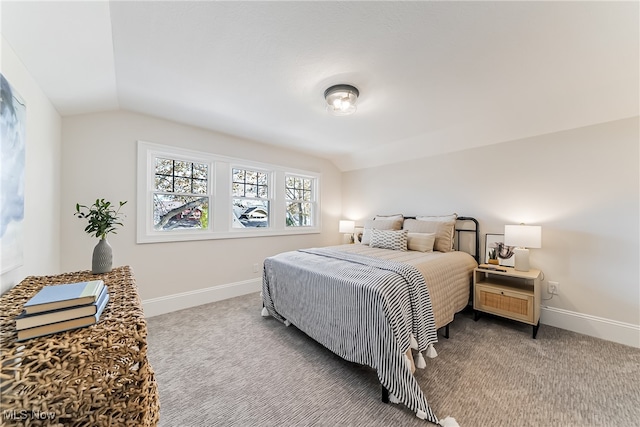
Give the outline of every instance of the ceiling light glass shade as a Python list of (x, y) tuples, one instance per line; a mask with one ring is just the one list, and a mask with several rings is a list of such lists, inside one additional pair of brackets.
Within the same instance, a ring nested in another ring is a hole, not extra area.
[(324, 94), (327, 104), (327, 111), (332, 114), (339, 116), (353, 114), (357, 109), (356, 103), (359, 95), (358, 89), (353, 86), (344, 84), (340, 84), (327, 88)]

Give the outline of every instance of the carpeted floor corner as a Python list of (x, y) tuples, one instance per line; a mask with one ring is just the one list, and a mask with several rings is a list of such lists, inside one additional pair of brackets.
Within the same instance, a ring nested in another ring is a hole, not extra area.
[[(274, 319), (260, 317), (260, 294), (256, 293), (147, 319), (149, 331), (149, 355), (160, 389), (160, 427), (190, 426), (423, 426), (432, 424), (419, 419), (402, 405), (384, 404), (380, 402), (380, 386), (375, 371), (337, 357), (293, 326), (287, 327)], [(575, 427), (640, 425), (640, 350), (543, 325), (536, 340), (531, 339), (531, 326), (487, 316), (474, 323), (472, 313), (459, 313), (450, 328), (451, 339), (441, 338), (436, 347), (439, 357), (427, 360), (427, 368), (415, 374), (436, 416), (453, 416), (462, 427), (500, 426), (560, 426)]]

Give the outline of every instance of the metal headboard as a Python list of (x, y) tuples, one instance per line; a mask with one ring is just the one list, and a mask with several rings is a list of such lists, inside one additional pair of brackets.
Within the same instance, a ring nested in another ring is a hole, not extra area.
[[(471, 254), (479, 265), (480, 262), (479, 241), (479, 224), (477, 220), (472, 217), (460, 216), (457, 220), (455, 231), (456, 231), (456, 247), (459, 251), (460, 245), (460, 235), (463, 233), (473, 233), (474, 248), (474, 252), (475, 253)], [(460, 222), (464, 223), (473, 222), (473, 229), (465, 228), (459, 228), (458, 225)]]

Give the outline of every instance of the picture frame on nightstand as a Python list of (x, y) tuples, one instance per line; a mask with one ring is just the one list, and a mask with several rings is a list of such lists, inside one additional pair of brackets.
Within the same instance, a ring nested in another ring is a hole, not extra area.
[[(515, 257), (513, 251), (516, 247), (504, 245), (504, 234), (497, 234), (487, 233), (485, 237), (485, 263), (489, 263), (489, 254), (491, 250), (495, 249), (498, 255), (499, 265), (503, 266), (512, 267), (515, 265)], [(502, 254), (505, 257), (501, 257)]]
[(361, 244), (362, 242), (362, 238), (364, 231), (364, 227), (360, 226), (356, 226), (354, 229), (354, 243), (357, 244)]

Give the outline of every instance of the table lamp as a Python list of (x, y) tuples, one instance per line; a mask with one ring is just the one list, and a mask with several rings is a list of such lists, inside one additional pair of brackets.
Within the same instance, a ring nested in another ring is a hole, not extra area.
[(541, 226), (529, 226), (522, 224), (518, 225), (505, 225), (504, 240), (504, 244), (510, 246), (515, 246), (514, 255), (515, 253), (515, 270), (520, 271), (529, 271), (530, 267), (529, 260), (529, 250), (526, 248), (541, 248)]
[(355, 222), (350, 220), (340, 220), (339, 223), (339, 232), (341, 233), (345, 233), (344, 240), (345, 243), (354, 243), (353, 235), (355, 228)]

